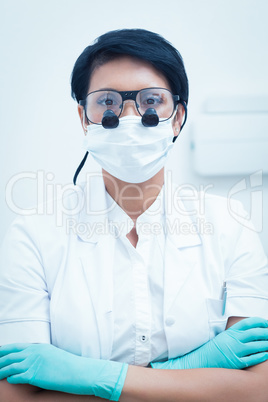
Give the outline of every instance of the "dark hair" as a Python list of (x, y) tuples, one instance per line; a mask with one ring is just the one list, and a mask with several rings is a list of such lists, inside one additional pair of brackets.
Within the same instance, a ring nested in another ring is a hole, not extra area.
[(78, 102), (86, 98), (91, 75), (95, 68), (106, 63), (121, 55), (129, 55), (147, 61), (165, 76), (169, 83), (173, 94), (180, 95), (181, 100), (188, 102), (188, 81), (184, 66), (183, 60), (180, 54), (168, 41), (158, 34), (142, 29), (123, 29), (108, 32), (102, 35), (91, 45), (85, 48), (81, 55), (78, 58), (74, 66), (71, 77), (71, 91), (72, 96)]

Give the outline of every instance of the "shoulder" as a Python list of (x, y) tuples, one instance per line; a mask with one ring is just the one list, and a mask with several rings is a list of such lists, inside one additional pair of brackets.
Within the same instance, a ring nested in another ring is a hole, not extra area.
[(195, 226), (197, 232), (200, 236), (204, 245), (206, 244), (213, 248), (217, 244), (218, 248), (229, 252), (238, 244), (253, 242), (256, 246), (259, 241), (259, 236), (248, 213), (241, 202), (234, 198), (230, 198), (217, 195), (206, 192), (193, 192), (186, 191), (180, 192), (179, 201), (184, 209), (183, 214), (188, 216), (188, 219), (192, 221)]
[(50, 244), (59, 244), (60, 242), (64, 242), (70, 233), (68, 233), (68, 224), (74, 221), (78, 221), (81, 212), (85, 203), (85, 186), (68, 186), (60, 196), (39, 204), (30, 210), (25, 210), (18, 214), (12, 222), (9, 227), (4, 238), (4, 244), (8, 242), (13, 245), (17, 242), (22, 242), (34, 245), (39, 249)]
[(169, 196), (169, 203), (171, 194), (172, 208), (178, 212), (182, 216), (188, 217), (195, 224), (202, 222), (210, 223), (217, 232), (233, 232), (233, 230), (238, 231), (242, 230), (242, 226), (247, 222), (248, 226), (254, 228), (243, 205), (240, 201), (233, 198), (224, 197), (203, 191), (197, 191), (194, 189), (180, 188), (180, 186), (172, 184), (172, 191)]

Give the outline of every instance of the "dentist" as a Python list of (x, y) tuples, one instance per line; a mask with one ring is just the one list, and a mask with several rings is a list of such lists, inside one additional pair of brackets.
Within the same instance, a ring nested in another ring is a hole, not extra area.
[[(85, 137), (85, 155), (75, 174), (73, 191), (62, 200), (54, 201), (64, 203), (64, 219), (59, 227), (53, 215), (20, 216), (13, 222), (2, 244), (0, 262), (0, 377), (0, 399), (16, 401), (95, 401), (97, 396), (105, 400), (136, 401), (267, 401), (268, 347), (268, 274), (267, 261), (256, 233), (238, 223), (229, 215), (226, 199), (208, 194), (189, 200), (170, 179), (165, 167), (168, 155), (176, 149), (174, 144), (187, 118), (188, 82), (182, 59), (177, 50), (161, 36), (145, 30), (126, 29), (106, 33), (85, 49), (76, 62), (72, 74), (72, 94), (78, 103), (78, 110)], [(86, 182), (77, 183), (78, 176), (89, 155), (101, 165), (101, 173), (88, 176)], [(66, 230), (69, 218), (94, 230), (80, 232)], [(197, 230), (200, 217), (213, 226), (213, 232)], [(240, 214), (246, 213), (238, 201), (236, 207)], [(205, 203), (204, 211), (199, 205)]]

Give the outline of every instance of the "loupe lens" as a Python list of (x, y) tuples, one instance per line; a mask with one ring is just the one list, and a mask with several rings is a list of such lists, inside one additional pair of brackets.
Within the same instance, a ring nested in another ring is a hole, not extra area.
[(153, 127), (157, 126), (159, 122), (159, 118), (154, 108), (148, 108), (145, 113), (142, 117), (142, 124), (146, 127)]
[(116, 128), (119, 124), (119, 119), (116, 115), (112, 110), (106, 110), (103, 115), (102, 122), (102, 126), (107, 129), (109, 129)]

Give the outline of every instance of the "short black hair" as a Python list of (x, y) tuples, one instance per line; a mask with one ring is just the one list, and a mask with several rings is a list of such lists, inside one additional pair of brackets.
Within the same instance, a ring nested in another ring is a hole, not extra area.
[(173, 45), (157, 33), (142, 29), (122, 29), (108, 32), (97, 38), (93, 44), (86, 47), (77, 60), (74, 66), (71, 77), (71, 91), (72, 97), (78, 101), (86, 99), (91, 75), (95, 68), (106, 63), (121, 55), (128, 55), (148, 62), (164, 75), (168, 81), (174, 95), (180, 95), (180, 99), (188, 103), (188, 94), (189, 92), (188, 81), (182, 57), (178, 51)]

